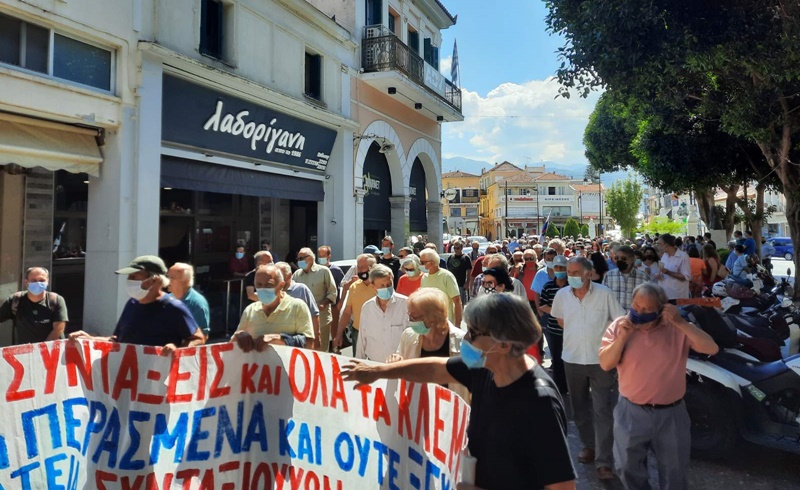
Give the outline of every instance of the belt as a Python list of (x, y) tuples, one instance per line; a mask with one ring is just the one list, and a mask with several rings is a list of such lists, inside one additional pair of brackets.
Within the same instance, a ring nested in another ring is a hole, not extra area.
[(664, 409), (674, 407), (680, 404), (683, 400), (683, 397), (674, 402), (667, 404), (654, 404), (650, 403), (644, 404), (639, 404), (632, 402), (631, 403), (638, 406), (645, 408), (658, 409)]

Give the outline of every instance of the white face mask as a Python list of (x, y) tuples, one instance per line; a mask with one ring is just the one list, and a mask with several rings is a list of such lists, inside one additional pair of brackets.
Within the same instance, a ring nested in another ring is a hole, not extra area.
[(143, 281), (127, 280), (126, 288), (128, 293), (130, 297), (138, 301), (144, 298), (148, 294), (149, 290), (141, 288)]

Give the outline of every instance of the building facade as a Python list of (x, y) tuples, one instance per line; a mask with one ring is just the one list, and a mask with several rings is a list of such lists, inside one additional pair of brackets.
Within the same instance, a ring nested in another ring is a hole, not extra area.
[[(363, 0), (345, 2), (176, 0), (147, 2), (30, 0), (26, 2), (0, 0), (0, 141), (0, 298), (22, 287), (24, 269), (37, 264), (51, 269), (51, 288), (67, 298), (71, 326), (101, 333), (111, 333), (127, 297), (123, 282), (112, 273), (137, 255), (160, 254), (168, 264), (187, 261), (196, 267), (196, 285), (212, 304), (212, 326), (225, 324), (231, 284), (227, 266), (236, 246), (244, 246), (250, 256), (266, 241), (277, 258), (293, 260), (299, 247), (330, 244), (336, 258), (354, 257), (361, 250), (370, 231), (405, 236), (412, 230), (441, 235), (440, 174), (441, 122), (460, 119), (460, 92), (426, 68), (438, 62), (439, 31), (455, 22), (439, 2), (366, 3), (381, 10), (381, 18), (358, 15), (368, 9)], [(369, 25), (390, 26), (412, 43), (417, 38), (424, 65), (422, 83), (402, 72), (396, 61), (388, 71), (375, 66), (364, 50)], [(385, 158), (390, 179), (376, 185), (369, 161)], [(380, 190), (381, 221), (367, 225), (372, 190)], [(400, 26), (387, 20), (391, 14), (400, 15)], [(328, 3), (342, 9), (331, 14)]]
[(586, 181), (547, 171), (545, 167), (519, 167), (509, 162), (503, 162), (482, 173), (479, 183), (481, 196), (480, 213), (481, 218), (480, 229), (481, 233), (495, 238), (506, 236), (519, 236), (523, 234), (536, 235), (540, 234), (545, 221), (549, 219), (551, 224), (562, 227), (569, 218), (575, 218), (581, 224), (588, 224), (595, 235), (600, 233), (600, 224), (607, 228), (612, 222), (611, 218), (602, 212), (605, 190), (601, 183), (593, 184)]
[(460, 171), (455, 171), (442, 174), (443, 204), (443, 212), (449, 233), (463, 236), (478, 235), (480, 221), (479, 214), (480, 199), (479, 184), (480, 176)]

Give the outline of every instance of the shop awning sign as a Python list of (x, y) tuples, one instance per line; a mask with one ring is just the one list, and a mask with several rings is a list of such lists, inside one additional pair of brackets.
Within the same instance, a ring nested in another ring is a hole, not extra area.
[(306, 170), (325, 171), (336, 139), (336, 131), (248, 101), (175, 77), (165, 75), (163, 82), (162, 136), (163, 141), (246, 158), (278, 163)]

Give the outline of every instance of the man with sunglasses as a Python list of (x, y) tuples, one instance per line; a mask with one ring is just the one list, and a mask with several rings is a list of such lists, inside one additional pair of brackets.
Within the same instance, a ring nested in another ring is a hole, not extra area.
[(460, 241), (456, 241), (452, 247), (453, 255), (450, 256), (447, 262), (447, 269), (455, 276), (461, 298), (462, 304), (466, 304), (469, 298), (468, 297), (466, 286), (468, 276), (472, 268), (472, 262), (468, 256), (463, 254), (464, 243)]
[(618, 247), (614, 255), (617, 268), (609, 270), (604, 276), (602, 284), (609, 288), (625, 310), (629, 310), (631, 306), (633, 291), (640, 285), (648, 281), (648, 279), (644, 272), (634, 267), (635, 257), (633, 249), (628, 245)]

